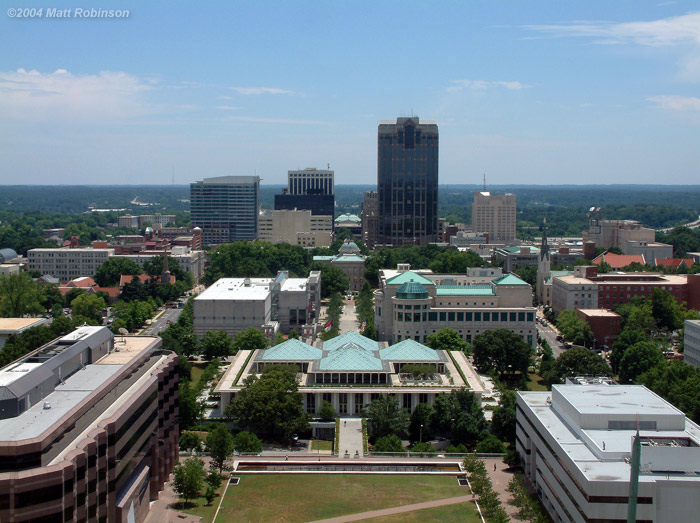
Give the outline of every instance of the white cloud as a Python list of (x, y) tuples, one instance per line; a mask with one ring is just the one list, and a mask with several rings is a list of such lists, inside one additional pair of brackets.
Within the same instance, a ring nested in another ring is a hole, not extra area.
[(660, 95), (656, 96), (650, 97), (647, 100), (654, 103), (659, 107), (666, 110), (683, 111), (700, 111), (700, 98), (696, 97), (687, 97), (676, 95)]
[(453, 85), (447, 88), (447, 91), (452, 92), (466, 89), (477, 90), (483, 90), (495, 87), (501, 87), (510, 90), (519, 90), (530, 87), (530, 86), (517, 81), (495, 81), (473, 80), (456, 80), (452, 81)]
[(295, 93), (293, 91), (279, 88), (265, 87), (233, 87), (232, 89), (240, 94), (245, 95), (275, 94), (286, 94), (291, 95)]
[(70, 123), (88, 120), (92, 121), (123, 119), (147, 112), (146, 105), (142, 102), (140, 95), (155, 88), (151, 82), (123, 72), (102, 71), (98, 74), (86, 75), (75, 75), (64, 69), (58, 69), (52, 73), (44, 73), (34, 70), (27, 71), (21, 68), (13, 72), (0, 72), (0, 111), (11, 119), (16, 119), (24, 122), (41, 121), (50, 121), (56, 123)]
[(226, 105), (217, 106), (217, 109), (227, 111), (233, 111), (241, 109), (241, 107)]
[(231, 116), (227, 118), (227, 120), (257, 123), (289, 124), (312, 125), (329, 125), (330, 122), (315, 120), (286, 119), (280, 118), (257, 117), (251, 116)]
[(570, 37), (581, 37), (592, 38), (594, 43), (604, 45), (616, 45), (630, 43), (639, 45), (656, 47), (667, 46), (684, 46), (683, 55), (680, 59), (681, 75), (689, 79), (700, 80), (700, 11), (687, 14), (655, 20), (617, 23), (616, 22), (584, 21), (567, 24), (545, 25), (526, 25), (525, 28), (543, 35), (559, 38)]

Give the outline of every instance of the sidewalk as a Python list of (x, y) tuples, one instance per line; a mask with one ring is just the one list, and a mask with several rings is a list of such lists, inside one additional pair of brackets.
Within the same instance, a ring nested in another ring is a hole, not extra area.
[(362, 420), (357, 418), (341, 418), (340, 420), (338, 457), (343, 457), (347, 454), (351, 458), (355, 457), (356, 451), (360, 458), (363, 456), (363, 447)]
[(469, 496), (463, 496), (448, 498), (426, 502), (412, 504), (390, 508), (359, 513), (320, 520), (310, 523), (343, 523), (363, 520), (403, 513), (442, 506), (458, 504), (469, 502), (473, 499), (470, 494)]
[(339, 320), (339, 331), (341, 334), (348, 331), (359, 332), (359, 327), (354, 300), (349, 300), (345, 299), (342, 313)]
[[(492, 484), (494, 492), (498, 494), (500, 500), (509, 517), (513, 521), (520, 521), (517, 515), (517, 509), (509, 503), (512, 498), (511, 494), (506, 489), (514, 474), (514, 473), (507, 469), (507, 465), (499, 458), (489, 458), (483, 459), (485, 467)], [(494, 463), (497, 469), (494, 472)]]

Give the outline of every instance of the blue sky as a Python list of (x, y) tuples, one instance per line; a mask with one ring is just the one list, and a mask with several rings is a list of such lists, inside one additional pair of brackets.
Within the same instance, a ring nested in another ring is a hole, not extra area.
[[(72, 19), (46, 19), (46, 4), (37, 0), (3, 2), (0, 19), (0, 184), (170, 184), (173, 171), (178, 185), (211, 176), (260, 174), (265, 184), (285, 183), (287, 169), (331, 166), (336, 172), (336, 183), (376, 183), (376, 122), (412, 114), (438, 122), (440, 131), (440, 183), (480, 183), (483, 172), (491, 184), (700, 183), (700, 7), (696, 1), (591, 1), (431, 2), (395, 1), (239, 2), (52, 2), (50, 7), (73, 9)], [(130, 10), (128, 19), (76, 19), (74, 9), (93, 7)], [(43, 18), (10, 18), (8, 7), (44, 7)]]

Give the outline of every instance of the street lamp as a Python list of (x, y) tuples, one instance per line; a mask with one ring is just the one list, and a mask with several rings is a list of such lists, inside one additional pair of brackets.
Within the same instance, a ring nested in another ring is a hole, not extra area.
[(423, 424), (421, 424), (420, 427), (420, 442), (422, 442), (422, 436)]

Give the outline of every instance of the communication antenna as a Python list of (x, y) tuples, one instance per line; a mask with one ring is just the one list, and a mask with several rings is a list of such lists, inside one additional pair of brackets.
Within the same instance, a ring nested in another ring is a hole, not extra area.
[(126, 328), (122, 327), (118, 329), (119, 332), (122, 336), (122, 342), (125, 343), (125, 340), (124, 338), (127, 334), (128, 336), (128, 331)]
[(486, 176), (484, 171), (483, 176), (483, 191), (486, 192)]

